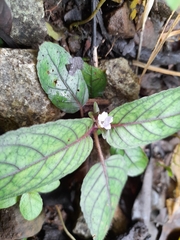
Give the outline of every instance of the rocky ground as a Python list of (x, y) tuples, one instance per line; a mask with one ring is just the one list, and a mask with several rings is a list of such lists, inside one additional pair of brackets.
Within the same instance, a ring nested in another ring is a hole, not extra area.
[[(39, 45), (46, 40), (59, 43), (73, 56), (79, 56), (85, 58), (90, 63), (106, 71), (108, 79), (107, 86), (103, 96), (106, 101), (102, 108), (109, 110), (124, 103), (168, 89), (180, 86), (180, 77), (168, 75), (158, 72), (147, 71), (143, 78), (139, 81), (143, 69), (138, 69), (133, 62), (136, 58), (140, 40), (141, 24), (140, 20), (144, 9), (143, 4), (137, 4), (136, 9), (137, 13), (134, 21), (129, 18), (131, 13), (130, 2), (121, 0), (114, 1), (106, 0), (94, 20), (79, 26), (69, 26), (75, 21), (79, 21), (87, 18), (95, 8), (92, 3), (97, 1), (81, 0), (30, 0), (24, 1), (8, 0), (11, 11), (7, 8), (0, 12), (0, 19), (6, 19), (4, 26), (0, 24), (0, 37), (5, 41), (0, 50), (0, 127), (1, 133), (24, 126), (28, 126), (64, 118), (73, 118), (77, 115), (67, 115), (53, 106), (40, 86), (36, 71), (36, 58)], [(125, 186), (110, 230), (106, 238), (113, 240), (144, 240), (148, 239), (173, 240), (179, 239), (180, 234), (178, 221), (180, 212), (178, 201), (180, 196), (173, 193), (179, 186), (175, 178), (168, 175), (167, 166), (175, 167), (174, 174), (178, 174), (179, 166), (172, 166), (172, 154), (179, 141), (178, 135), (176, 135), (144, 147), (149, 159), (149, 164), (145, 173), (141, 176), (129, 178)], [(42, 196), (44, 201), (44, 210), (39, 219), (30, 226), (20, 217), (16, 205), (12, 209), (0, 211), (1, 222), (8, 221), (7, 231), (0, 235), (2, 240), (27, 238), (33, 240), (64, 240), (69, 239), (63, 230), (62, 224), (58, 216), (55, 206), (56, 203), (61, 210), (66, 226), (74, 235), (76, 239), (92, 239), (80, 211), (79, 200), (81, 183), (88, 167), (84, 163), (77, 171), (62, 179), (60, 187), (51, 193)], [(158, 0), (153, 6), (145, 26), (140, 61), (146, 63), (171, 12), (163, 0)], [(180, 46), (179, 35), (174, 35), (165, 42), (163, 48), (154, 60), (153, 65), (178, 72), (180, 68), (179, 60)], [(96, 159), (96, 151), (89, 156)], [(180, 24), (177, 25), (175, 30), (179, 30)], [(105, 152), (108, 146), (104, 146)]]

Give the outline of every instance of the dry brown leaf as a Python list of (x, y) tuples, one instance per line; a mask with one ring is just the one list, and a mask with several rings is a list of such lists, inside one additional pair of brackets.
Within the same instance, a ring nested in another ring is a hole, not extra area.
[[(171, 168), (173, 173), (176, 178), (177, 182), (177, 188), (180, 188), (180, 144), (177, 144), (173, 152), (173, 154), (171, 164)], [(180, 191), (178, 190), (179, 191), (177, 195), (175, 196), (180, 196)]]
[(177, 144), (173, 152), (173, 154), (171, 162), (171, 169), (173, 174), (176, 179), (177, 183), (176, 188), (174, 194), (174, 198), (171, 198), (166, 200), (166, 204), (168, 212), (169, 217), (171, 217), (177, 212), (180, 207), (180, 144)]
[(5, 0), (1, 0), (0, 3), (0, 29), (4, 31), (7, 35), (9, 35), (11, 30), (12, 24), (12, 16), (11, 11), (7, 4), (6, 4)]
[(171, 219), (173, 215), (177, 212), (180, 207), (180, 197), (178, 197), (174, 199), (172, 198), (170, 198), (166, 200), (166, 205), (168, 212), (169, 218)]

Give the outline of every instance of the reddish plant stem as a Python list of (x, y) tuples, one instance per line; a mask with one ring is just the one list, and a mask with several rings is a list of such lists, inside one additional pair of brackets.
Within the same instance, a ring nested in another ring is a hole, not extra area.
[(88, 105), (93, 105), (95, 101), (98, 105), (110, 105), (111, 102), (107, 99), (95, 98), (91, 99), (89, 99), (85, 105), (87, 106)]
[(82, 119), (84, 116), (84, 112), (82, 107), (80, 107), (80, 113)]
[(100, 159), (101, 165), (102, 165), (105, 178), (106, 184), (107, 193), (109, 205), (111, 208), (111, 200), (110, 196), (109, 183), (107, 171), (105, 164), (104, 156), (103, 155), (99, 140), (97, 133), (97, 131), (94, 131), (94, 139), (98, 154)]
[(100, 161), (102, 164), (103, 166), (104, 164), (104, 158), (101, 147), (99, 141), (98, 134), (97, 136), (97, 131), (95, 131), (93, 132), (94, 138), (94, 139), (97, 150), (100, 160)]

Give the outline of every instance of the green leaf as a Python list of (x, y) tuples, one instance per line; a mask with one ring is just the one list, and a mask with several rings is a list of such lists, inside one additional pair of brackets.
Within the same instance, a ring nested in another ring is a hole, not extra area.
[(83, 62), (81, 58), (72, 58), (68, 52), (63, 48), (56, 44), (49, 42), (44, 42), (40, 47), (38, 54), (38, 58), (37, 69), (41, 85), (44, 90), (48, 95), (49, 98), (55, 106), (68, 113), (73, 113), (79, 110), (87, 102), (89, 97), (88, 94), (88, 89), (83, 77), (82, 73), (80, 69), (82, 68)]
[(93, 113), (95, 114), (99, 114), (100, 110), (98, 104), (95, 102), (94, 101), (93, 108)]
[(105, 89), (107, 82), (107, 80), (105, 72), (98, 68), (92, 66), (84, 62), (82, 72), (84, 78), (88, 87), (89, 91), (90, 98), (95, 98), (102, 95)]
[(0, 200), (0, 209), (4, 209), (12, 206), (15, 204), (17, 204), (15, 203), (19, 200), (18, 199), (17, 197), (10, 197), (12, 198), (3, 199), (5, 200)]
[(144, 172), (145, 169), (147, 165), (148, 161), (148, 159), (146, 155), (143, 150), (139, 147), (138, 148), (126, 149), (124, 150), (111, 147), (110, 151), (111, 153), (111, 155), (118, 154), (122, 155), (124, 158), (125, 163), (126, 161), (127, 168), (127, 172), (128, 176), (136, 176)]
[(29, 192), (58, 180), (77, 169), (86, 159), (92, 150), (93, 144), (91, 137), (89, 135), (92, 130), (93, 121), (87, 117), (83, 119), (63, 120), (57, 121), (25, 128), (22, 128), (15, 131), (11, 131), (5, 134), (0, 137), (0, 200), (5, 199), (10, 197), (22, 195), (24, 193)]
[(112, 219), (120, 197), (122, 190), (127, 179), (127, 168), (124, 161), (122, 161), (123, 157), (119, 155), (115, 155), (110, 157), (105, 161), (105, 165), (107, 173), (106, 177), (102, 166), (99, 162), (93, 166), (92, 166), (90, 170), (84, 179), (81, 190), (82, 194), (81, 195), (80, 205), (89, 228), (94, 240), (103, 240), (111, 224)]
[(156, 163), (158, 164), (156, 165), (163, 167), (167, 172), (169, 177), (173, 177), (173, 173), (171, 167), (167, 166), (163, 163), (161, 163), (160, 161)]
[(139, 146), (148, 144), (155, 141), (162, 139), (177, 132), (180, 128), (180, 87), (172, 89), (158, 93), (148, 97), (145, 97), (130, 103), (127, 103), (121, 106), (114, 109), (109, 115), (113, 117), (112, 129), (103, 134), (103, 136), (112, 147), (123, 149), (130, 148), (134, 148)]
[(166, 0), (166, 1), (168, 5), (172, 10), (176, 10), (180, 5), (180, 0)]
[(23, 216), (26, 220), (30, 221), (38, 217), (42, 210), (43, 206), (43, 202), (41, 196), (36, 192), (30, 192), (28, 193), (24, 193), (21, 197), (19, 207), (20, 207), (20, 211)]
[(34, 189), (38, 192), (43, 193), (47, 193), (52, 191), (58, 187), (59, 187), (60, 183), (60, 181), (56, 181), (54, 182), (53, 182), (49, 184), (36, 189)]

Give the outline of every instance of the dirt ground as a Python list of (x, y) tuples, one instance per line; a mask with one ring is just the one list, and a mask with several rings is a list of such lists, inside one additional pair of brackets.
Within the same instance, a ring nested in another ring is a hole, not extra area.
[[(145, 173), (136, 177), (129, 177), (122, 194), (113, 221), (112, 226), (105, 239), (108, 240), (145, 240), (149, 239), (156, 240), (178, 240), (180, 235), (180, 225), (179, 194), (177, 190), (179, 186), (176, 175), (180, 169), (179, 166), (172, 167), (172, 156), (176, 156), (178, 151), (179, 138), (178, 134), (165, 139), (143, 147), (149, 159), (149, 164)], [(145, 8), (142, 3), (137, 4), (136, 9), (136, 16), (132, 21), (129, 16), (131, 15), (130, 2), (121, 0), (119, 1), (106, 0), (96, 17), (84, 24), (77, 26), (72, 26), (72, 22), (83, 20), (89, 17), (96, 5), (96, 1), (82, 0), (44, 0), (44, 16), (46, 21), (53, 26), (54, 32), (58, 33), (57, 40), (47, 35), (47, 40), (57, 42), (67, 50), (73, 56), (79, 56), (87, 59), (89, 63), (98, 67), (103, 59), (113, 59), (121, 57), (126, 59), (134, 72), (136, 72), (140, 79), (143, 69), (137, 67), (133, 60), (136, 60), (140, 40), (141, 24), (141, 18)], [(42, 195), (44, 201), (45, 221), (40, 232), (34, 236), (27, 239), (32, 240), (65, 240), (69, 238), (63, 230), (63, 227), (56, 210), (55, 205), (58, 205), (62, 213), (65, 224), (69, 231), (72, 232), (76, 240), (85, 239), (92, 239), (88, 234), (88, 229), (82, 218), (79, 204), (80, 192), (80, 188), (87, 169), (87, 167), (84, 163), (78, 170), (62, 179), (60, 187), (51, 193)], [(159, 35), (171, 12), (163, 1), (158, 1), (154, 5), (145, 26), (144, 34), (141, 53), (139, 61), (146, 63), (157, 41)], [(160, 91), (180, 86), (180, 77), (174, 76), (148, 70), (141, 79), (139, 97), (149, 96)], [(179, 72), (180, 66), (179, 60), (180, 46), (179, 35), (175, 35), (168, 39), (165, 43), (162, 49), (155, 59), (153, 65), (166, 69)], [(169, 176), (170, 172), (170, 167), (175, 169), (172, 176)], [(176, 30), (179, 30), (180, 24), (178, 24)]]

